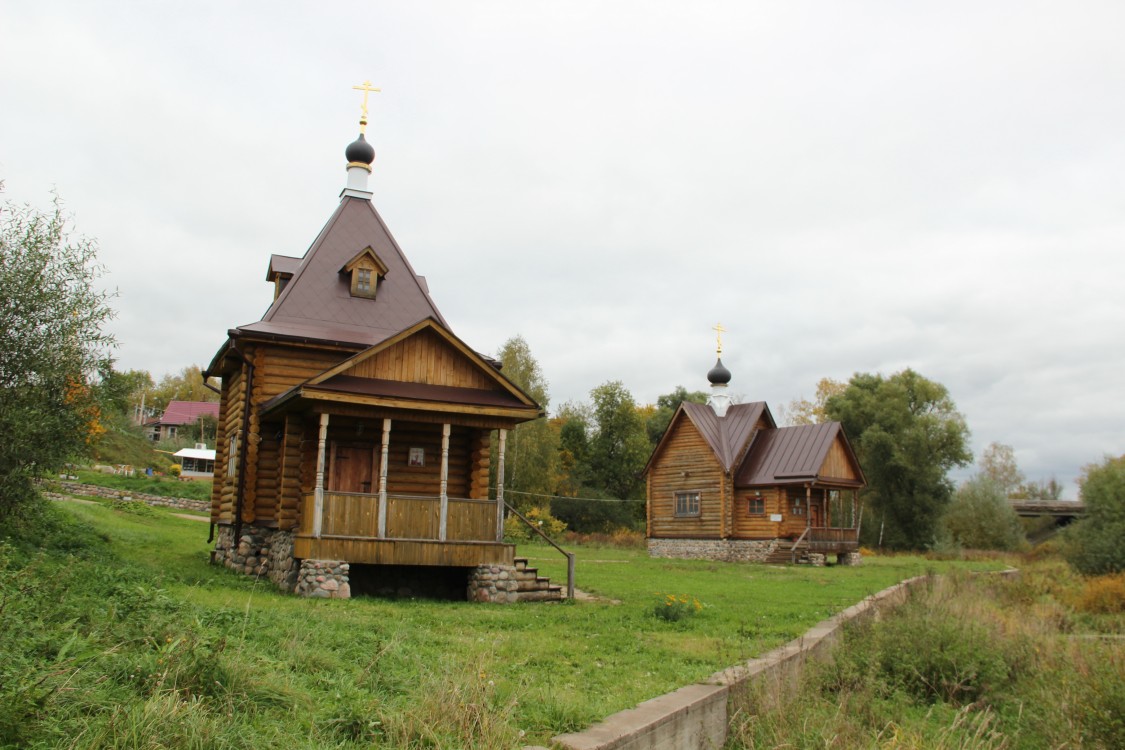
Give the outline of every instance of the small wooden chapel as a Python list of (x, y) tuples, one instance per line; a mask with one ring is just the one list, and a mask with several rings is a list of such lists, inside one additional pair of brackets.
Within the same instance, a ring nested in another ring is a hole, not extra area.
[[(371, 592), (413, 590), (431, 583), (458, 598), (500, 602), (562, 598), (559, 589), (515, 557), (514, 545), (503, 543), (505, 434), (517, 424), (542, 417), (542, 408), (502, 373), (499, 363), (475, 351), (454, 334), (372, 203), (367, 183), (375, 153), (365, 136), (369, 83), (365, 83), (360, 136), (345, 149), (347, 181), (338, 206), (302, 257), (271, 255), (266, 275), (274, 297), (261, 320), (232, 328), (203, 375), (222, 380), (211, 516), (214, 562), (249, 575), (266, 577), (280, 587), (307, 596), (339, 598)], [(490, 460), (498, 460), (497, 487), (489, 491)]]
[(733, 374), (721, 363), (722, 341), (718, 340), (716, 365), (706, 374), (712, 389), (708, 404), (681, 403), (644, 470), (646, 493), (647, 542), (650, 556), (775, 563), (806, 562), (822, 565), (832, 553), (842, 565), (859, 563), (857, 493), (867, 482), (840, 423), (834, 422), (778, 428), (766, 402), (732, 404), (727, 388)]

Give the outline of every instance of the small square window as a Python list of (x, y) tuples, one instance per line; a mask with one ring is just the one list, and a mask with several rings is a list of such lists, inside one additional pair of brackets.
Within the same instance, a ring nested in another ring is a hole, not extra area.
[(700, 492), (679, 492), (675, 494), (675, 516), (700, 516)]
[(748, 512), (752, 515), (761, 515), (765, 513), (765, 502), (764, 498), (758, 497), (750, 497), (748, 501)]
[(356, 287), (358, 292), (365, 294), (371, 293), (371, 269), (359, 268), (357, 271), (357, 280)]

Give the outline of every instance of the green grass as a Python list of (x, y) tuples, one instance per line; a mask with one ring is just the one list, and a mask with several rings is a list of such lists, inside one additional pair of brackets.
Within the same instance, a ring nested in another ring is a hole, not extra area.
[[(780, 706), (765, 691), (752, 689), (738, 701), (743, 709), (736, 719), (729, 750), (784, 747), (854, 748), (868, 747), (976, 749), (993, 748), (1125, 748), (1125, 626), (1122, 615), (1081, 611), (1082, 580), (1058, 560), (1026, 564), (1016, 580), (956, 574), (917, 593), (909, 603), (876, 622), (847, 628), (843, 642), (826, 664), (808, 670), (798, 693)], [(794, 720), (793, 706), (800, 706), (799, 721)]]
[(149, 476), (139, 472), (133, 476), (118, 475), (83, 469), (77, 471), (78, 481), (83, 483), (120, 490), (124, 492), (138, 492), (156, 495), (163, 497), (185, 498), (203, 501), (209, 501), (211, 497), (212, 481), (208, 479), (196, 479), (189, 481), (181, 481), (173, 477)]
[(141, 428), (134, 425), (112, 422), (106, 425), (106, 431), (98, 440), (92, 451), (93, 459), (98, 462), (115, 465), (122, 464), (131, 465), (142, 471), (148, 466), (162, 472), (168, 471), (174, 462), (169, 455), (157, 452)]
[[(605, 600), (558, 604), (487, 605), (409, 600), (306, 600), (279, 593), (269, 584), (208, 566), (207, 526), (157, 510), (139, 515), (101, 505), (63, 504), (51, 514), (50, 531), (12, 539), (0, 557), (4, 627), (0, 645), (0, 737), (8, 743), (44, 747), (516, 747), (583, 727), (611, 713), (692, 682), (794, 638), (814, 623), (897, 581), (926, 571), (964, 568), (966, 564), (929, 561), (918, 557), (874, 558), (857, 568), (797, 568), (649, 559), (642, 551), (600, 547), (577, 548), (578, 587)], [(654, 616), (652, 607), (667, 593), (694, 597), (704, 605), (698, 614), (673, 622)], [(557, 582), (565, 579), (564, 560), (548, 547), (522, 544), (519, 551)], [(995, 560), (975, 567), (1000, 567)]]

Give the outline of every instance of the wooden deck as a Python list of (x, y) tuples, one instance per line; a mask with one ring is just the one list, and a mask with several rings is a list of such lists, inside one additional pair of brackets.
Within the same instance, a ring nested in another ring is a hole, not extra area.
[(855, 551), (858, 547), (858, 529), (853, 528), (825, 527), (814, 527), (809, 529), (805, 538), (807, 542), (809, 551), (820, 553), (839, 553)]
[(379, 532), (379, 495), (359, 493), (324, 492), (318, 535), (314, 493), (306, 493), (302, 498), (301, 523), (295, 538), (295, 557), (302, 559), (321, 559), (373, 564), (424, 565), (466, 567), (487, 564), (513, 564), (515, 546), (497, 541), (497, 512), (495, 500), (447, 498), (447, 515), (444, 538), (441, 532), (441, 501), (439, 497), (408, 495), (387, 495), (384, 533)]
[(491, 564), (514, 565), (515, 545), (494, 542), (443, 542), (427, 540), (384, 539), (338, 536), (323, 536), (319, 539), (299, 533), (294, 540), (294, 556), (299, 559), (341, 560), (351, 563), (464, 567)]

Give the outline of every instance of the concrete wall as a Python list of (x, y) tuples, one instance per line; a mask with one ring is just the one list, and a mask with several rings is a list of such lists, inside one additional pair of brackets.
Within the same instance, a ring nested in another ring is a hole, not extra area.
[(729, 709), (732, 699), (744, 700), (750, 688), (763, 688), (761, 692), (782, 699), (794, 690), (807, 660), (826, 658), (841, 636), (842, 627), (847, 623), (876, 616), (880, 611), (897, 606), (906, 600), (911, 589), (927, 583), (930, 579), (924, 576), (908, 580), (884, 590), (818, 624), (797, 639), (762, 656), (719, 672), (702, 682), (647, 701), (634, 708), (617, 713), (581, 732), (560, 735), (552, 738), (552, 747), (569, 750), (719, 750), (726, 742), (729, 723)]

